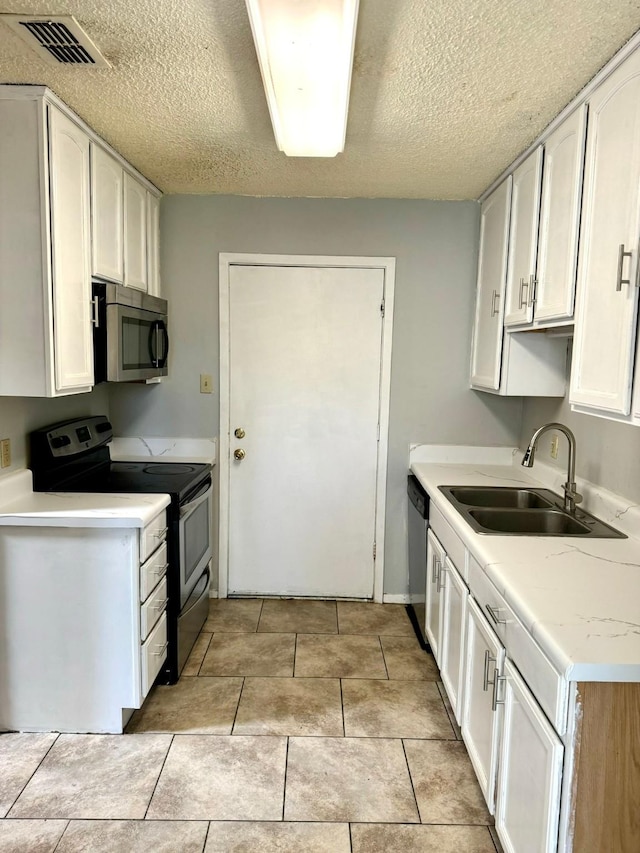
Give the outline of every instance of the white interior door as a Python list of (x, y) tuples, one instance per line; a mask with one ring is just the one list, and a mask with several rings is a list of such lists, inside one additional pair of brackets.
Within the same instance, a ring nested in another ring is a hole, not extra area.
[[(373, 597), (382, 328), (384, 269), (233, 265), (229, 275), (229, 455), (229, 593), (343, 597)], [(245, 452), (242, 460), (235, 459), (236, 450)]]

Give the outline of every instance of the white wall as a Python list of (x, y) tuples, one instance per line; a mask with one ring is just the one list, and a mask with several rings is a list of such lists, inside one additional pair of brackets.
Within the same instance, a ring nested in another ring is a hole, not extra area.
[[(521, 399), (509, 400), (468, 390), (468, 371), (478, 235), (479, 211), (477, 203), (394, 200), (272, 199), (214, 196), (173, 196), (164, 198), (161, 207), (161, 258), (164, 295), (169, 299), (171, 343), (168, 381), (145, 388), (113, 387), (110, 392), (110, 413), (117, 435), (212, 437), (218, 433), (219, 401), (217, 391), (218, 353), (218, 252), (392, 256), (397, 258), (392, 374), (385, 559), (385, 593), (406, 593), (406, 477), (410, 442), (490, 444), (517, 444), (521, 431)], [(199, 373), (214, 374), (214, 395), (199, 395)]]
[(90, 393), (52, 399), (36, 398), (0, 397), (0, 438), (11, 438), (12, 462), (10, 468), (0, 470), (1, 475), (12, 470), (26, 466), (28, 462), (27, 435), (30, 431), (52, 423), (85, 415), (102, 414), (109, 415), (109, 400), (106, 386), (102, 385)]
[[(640, 504), (640, 427), (615, 422), (588, 415), (572, 412), (568, 400), (533, 398), (525, 401), (520, 446), (525, 449), (534, 430), (543, 424), (554, 421), (567, 425), (576, 435), (576, 471), (577, 475)], [(557, 462), (550, 458), (550, 443), (552, 432), (541, 438), (539, 458), (550, 464), (556, 464), (566, 470), (567, 442), (561, 434)]]

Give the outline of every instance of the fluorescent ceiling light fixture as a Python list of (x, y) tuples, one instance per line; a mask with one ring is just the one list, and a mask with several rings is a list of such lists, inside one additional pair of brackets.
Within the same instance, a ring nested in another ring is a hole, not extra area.
[(306, 157), (333, 157), (344, 149), (358, 7), (358, 0), (246, 0), (250, 21), (276, 141), (279, 149), (289, 156)]

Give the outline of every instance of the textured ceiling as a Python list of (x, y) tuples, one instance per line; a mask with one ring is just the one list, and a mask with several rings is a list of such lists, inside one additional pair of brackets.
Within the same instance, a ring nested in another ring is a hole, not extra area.
[(0, 12), (74, 15), (114, 66), (111, 70), (50, 67), (5, 26), (0, 24), (0, 82), (47, 84), (155, 184), (167, 193), (218, 193), (271, 196), (384, 197), (474, 199), (513, 160), (608, 59), (640, 26), (640, 3), (629, 0), (385, 0), (361, 0), (345, 153), (333, 159), (290, 159), (276, 150), (243, 0), (0, 0)]

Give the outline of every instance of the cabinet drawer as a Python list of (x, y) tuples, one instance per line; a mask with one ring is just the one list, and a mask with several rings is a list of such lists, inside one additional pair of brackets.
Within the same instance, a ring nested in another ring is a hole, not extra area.
[(165, 537), (167, 532), (166, 513), (163, 509), (142, 531), (140, 542), (140, 562), (143, 563), (158, 547)]
[(467, 550), (462, 541), (447, 521), (437, 507), (431, 501), (429, 511), (429, 525), (441, 543), (447, 555), (465, 581), (468, 577), (467, 556)]
[(141, 616), (140, 622), (141, 640), (144, 641), (166, 608), (167, 602), (167, 581), (165, 576), (157, 586), (145, 602), (141, 606), (140, 612)]
[(507, 655), (515, 664), (558, 733), (562, 736), (566, 729), (567, 702), (566, 683), (522, 624), (514, 612), (483, 571), (475, 559), (470, 554), (469, 573), (469, 585), (473, 595), (482, 611), (489, 619), (493, 628), (506, 647)]
[(166, 574), (167, 566), (167, 545), (165, 541), (161, 546), (140, 568), (140, 602), (145, 601), (149, 594), (156, 586), (159, 580)]
[(167, 656), (167, 626), (166, 613), (163, 614), (145, 642), (141, 647), (141, 684), (143, 698), (147, 695)]

